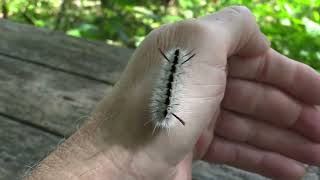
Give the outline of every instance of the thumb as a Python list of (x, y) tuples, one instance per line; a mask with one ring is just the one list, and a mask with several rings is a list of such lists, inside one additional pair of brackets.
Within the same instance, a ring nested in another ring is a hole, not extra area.
[(227, 45), (227, 49), (228, 57), (232, 55), (250, 56), (254, 56), (260, 54), (264, 52), (268, 49), (270, 44), (265, 35), (260, 31), (259, 27), (256, 22), (255, 18), (249, 9), (244, 6), (230, 6), (232, 7), (225, 8), (220, 11), (216, 13), (212, 14), (199, 18), (199, 21), (211, 28), (221, 28), (225, 37), (225, 42)]

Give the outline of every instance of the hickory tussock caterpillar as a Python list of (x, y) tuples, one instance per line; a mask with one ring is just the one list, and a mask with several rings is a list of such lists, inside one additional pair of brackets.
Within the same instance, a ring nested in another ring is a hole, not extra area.
[(151, 97), (151, 101), (150, 105), (151, 109), (151, 120), (154, 124), (156, 129), (158, 127), (168, 129), (176, 122), (171, 119), (176, 118), (181, 124), (185, 125), (185, 121), (184, 121), (175, 113), (179, 104), (175, 104), (179, 100), (177, 91), (180, 87), (178, 82), (180, 74), (184, 72), (182, 66), (196, 55), (193, 51), (187, 52), (181, 49), (177, 49), (169, 51), (170, 52), (164, 53), (159, 47), (159, 51), (162, 56), (163, 60), (161, 69), (155, 82), (155, 86)]

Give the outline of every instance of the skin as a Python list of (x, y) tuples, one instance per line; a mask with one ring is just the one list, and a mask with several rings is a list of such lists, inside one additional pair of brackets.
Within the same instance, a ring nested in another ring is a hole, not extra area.
[[(191, 164), (194, 159), (201, 159), (213, 163), (222, 163), (260, 174), (275, 179), (299, 180), (305, 172), (303, 164), (320, 165), (320, 94), (320, 76), (316, 71), (305, 65), (285, 57), (269, 47), (269, 43), (260, 31), (250, 11), (244, 7), (229, 7), (218, 12), (198, 19), (188, 20), (163, 26), (151, 32), (135, 52), (120, 80), (113, 89), (112, 93), (99, 104), (88, 122), (77, 132), (68, 139), (44, 160), (40, 163), (27, 179), (31, 180), (46, 179), (62, 179), (83, 180), (87, 179), (134, 180), (142, 179), (151, 180), (191, 180)], [(162, 58), (158, 50), (159, 47), (166, 51), (178, 47), (188, 50), (196, 49), (197, 54), (185, 68), (186, 75), (181, 81), (184, 87), (181, 97), (183, 101), (177, 115), (187, 123), (183, 126), (178, 120), (169, 131), (162, 129), (152, 135), (153, 125), (144, 123), (149, 121), (148, 105), (151, 94), (155, 72), (159, 71)]]

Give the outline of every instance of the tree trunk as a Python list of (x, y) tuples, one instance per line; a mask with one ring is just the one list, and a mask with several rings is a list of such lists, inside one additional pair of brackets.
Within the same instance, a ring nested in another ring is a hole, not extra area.
[(58, 30), (63, 29), (62, 26), (63, 28), (62, 23), (63, 19), (67, 19), (63, 16), (65, 16), (65, 12), (69, 5), (72, 0), (63, 0), (62, 5), (61, 3), (59, 14), (58, 12), (57, 18), (55, 24), (55, 30)]
[(6, 19), (7, 19), (8, 15), (8, 10), (6, 0), (3, 0), (2, 6), (2, 10), (3, 18)]

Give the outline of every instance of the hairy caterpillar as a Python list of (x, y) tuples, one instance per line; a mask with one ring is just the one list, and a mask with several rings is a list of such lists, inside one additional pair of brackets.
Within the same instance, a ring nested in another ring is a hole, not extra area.
[(182, 125), (185, 125), (185, 121), (184, 121), (175, 113), (177, 110), (179, 95), (177, 92), (181, 87), (178, 81), (179, 79), (179, 75), (184, 72), (182, 66), (196, 55), (195, 53), (192, 54), (193, 50), (187, 52), (179, 48), (168, 52), (165, 54), (159, 47), (159, 51), (162, 56), (163, 61), (162, 66), (158, 75), (153, 92), (151, 97), (151, 101), (150, 105), (151, 109), (151, 120), (154, 124), (156, 129), (157, 127), (169, 129), (176, 122), (171, 119), (173, 118), (177, 119)]

